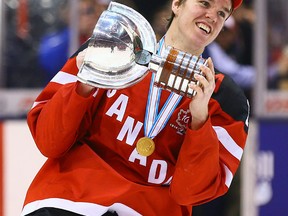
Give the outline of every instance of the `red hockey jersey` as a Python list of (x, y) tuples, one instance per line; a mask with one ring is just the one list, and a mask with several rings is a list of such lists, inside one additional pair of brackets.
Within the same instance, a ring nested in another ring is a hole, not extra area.
[[(78, 71), (76, 64), (76, 53), (67, 62), (60, 72), (55, 76), (38, 97), (28, 115), (28, 124), (36, 144), (39, 149), (48, 159), (34, 179), (27, 193), (22, 214), (25, 215), (44, 207), (52, 207), (66, 210), (84, 215), (101, 215), (110, 210), (124, 216), (135, 215), (155, 216), (164, 215), (191, 215), (193, 205), (198, 205), (214, 199), (226, 193), (240, 162), (245, 144), (248, 128), (249, 105), (246, 98), (240, 88), (228, 77), (220, 73), (216, 73), (216, 87), (209, 104), (209, 118), (202, 128), (194, 131), (189, 128), (191, 114), (188, 109), (190, 98), (183, 98), (174, 111), (164, 129), (154, 138), (155, 150), (151, 156), (145, 157), (138, 154), (135, 148), (137, 140), (144, 136), (144, 123), (146, 104), (150, 84), (151, 72), (143, 80), (131, 87), (120, 90), (108, 90), (98, 89), (86, 98), (79, 96), (75, 90), (78, 83), (76, 75)], [(164, 104), (170, 92), (163, 90), (160, 101), (160, 108)], [(85, 49), (84, 45), (79, 51)]]

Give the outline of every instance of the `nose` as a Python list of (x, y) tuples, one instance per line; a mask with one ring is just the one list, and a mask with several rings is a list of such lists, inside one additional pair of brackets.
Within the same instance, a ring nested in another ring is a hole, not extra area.
[(211, 10), (208, 10), (206, 14), (206, 19), (207, 17), (210, 21), (211, 19), (211, 22), (215, 23), (217, 20), (217, 11), (213, 9), (209, 9)]

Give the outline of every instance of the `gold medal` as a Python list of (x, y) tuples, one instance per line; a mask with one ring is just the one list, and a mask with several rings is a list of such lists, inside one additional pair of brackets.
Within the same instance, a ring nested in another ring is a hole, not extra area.
[(154, 141), (150, 138), (146, 137), (143, 137), (138, 140), (136, 145), (136, 149), (139, 154), (143, 156), (149, 156), (153, 153), (155, 149), (155, 145)]

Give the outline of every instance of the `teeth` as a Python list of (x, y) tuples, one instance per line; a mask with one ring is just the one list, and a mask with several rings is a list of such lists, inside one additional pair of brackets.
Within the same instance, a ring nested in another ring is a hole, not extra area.
[(206, 32), (206, 33), (210, 33), (210, 27), (202, 23), (199, 23), (198, 26), (200, 28)]

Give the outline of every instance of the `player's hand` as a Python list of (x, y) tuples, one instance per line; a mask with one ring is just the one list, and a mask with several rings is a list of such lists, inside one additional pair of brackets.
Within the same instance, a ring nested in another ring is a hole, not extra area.
[[(80, 95), (84, 97), (88, 97), (94, 91), (95, 87), (89, 85), (81, 82), (78, 82), (76, 88), (76, 92)], [(82, 50), (84, 51), (79, 52), (77, 56), (76, 57), (76, 64), (79, 70), (84, 61), (84, 59), (87, 49)]]
[(199, 80), (200, 85), (192, 84), (194, 83), (189, 84), (189, 86), (192, 90), (196, 91), (196, 94), (192, 99), (189, 105), (189, 107), (192, 117), (191, 128), (195, 130), (201, 128), (208, 118), (208, 104), (215, 88), (215, 72), (213, 63), (211, 58), (208, 58), (208, 65), (206, 66), (202, 65), (200, 68), (203, 74), (203, 76), (201, 75), (195, 74), (195, 78), (198, 82)]
[(79, 70), (82, 64), (83, 64), (85, 55), (87, 50), (87, 48), (83, 50), (84, 51), (79, 52), (77, 56), (76, 57), (76, 64)]

